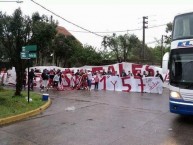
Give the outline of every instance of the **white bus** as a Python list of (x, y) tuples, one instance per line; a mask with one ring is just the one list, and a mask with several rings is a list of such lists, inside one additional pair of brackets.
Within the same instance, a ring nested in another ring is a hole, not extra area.
[(174, 113), (181, 114), (193, 115), (193, 12), (191, 13), (187, 13), (178, 15), (174, 18), (173, 25), (172, 38), (170, 55), (169, 56), (169, 66), (168, 64), (169, 72), (170, 94), (170, 100), (169, 98), (170, 108), (170, 112)]

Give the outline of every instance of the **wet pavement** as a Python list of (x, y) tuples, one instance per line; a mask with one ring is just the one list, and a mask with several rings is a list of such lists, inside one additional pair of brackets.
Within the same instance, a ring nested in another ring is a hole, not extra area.
[(193, 117), (182, 116), (170, 113), (169, 110), (168, 99), (169, 91), (165, 88), (162, 95), (157, 94), (139, 93), (132, 93), (108, 91), (57, 91), (59, 92), (48, 91), (52, 100), (52, 104), (46, 111), (41, 114), (31, 118), (9, 125), (0, 128), (0, 145), (193, 145)]

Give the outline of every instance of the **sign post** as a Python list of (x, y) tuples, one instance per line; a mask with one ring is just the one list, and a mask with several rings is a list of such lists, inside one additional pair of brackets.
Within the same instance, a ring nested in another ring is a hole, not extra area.
[(28, 102), (29, 104), (30, 94), (30, 83), (32, 85), (33, 85), (33, 81), (32, 84), (31, 83), (29, 77), (29, 60), (33, 58), (37, 58), (36, 52), (37, 48), (37, 45), (29, 45), (27, 46), (23, 46), (22, 48), (22, 52), (20, 52), (20, 55), (21, 59), (27, 59), (28, 73)]

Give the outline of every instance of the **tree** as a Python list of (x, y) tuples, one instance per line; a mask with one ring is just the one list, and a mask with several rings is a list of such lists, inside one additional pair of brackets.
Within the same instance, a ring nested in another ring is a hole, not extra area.
[(131, 54), (132, 49), (134, 49), (139, 46), (141, 42), (140, 41), (137, 37), (137, 36), (133, 34), (131, 35), (126, 34), (124, 35), (120, 35), (117, 37), (114, 33), (113, 36), (106, 36), (104, 37), (102, 42), (102, 46), (106, 49), (110, 48), (110, 49), (115, 55), (118, 62), (120, 58), (123, 58), (123, 61), (128, 61), (126, 60), (132, 57), (132, 52)]
[(74, 54), (75, 50), (80, 47), (82, 47), (80, 43), (81, 42), (79, 42), (72, 36), (66, 36), (62, 34), (57, 34), (53, 42), (54, 59), (55, 59), (54, 61), (57, 66), (68, 67), (70, 67), (72, 64), (70, 60)]
[(51, 20), (52, 21), (49, 21), (47, 16), (44, 15), (40, 16), (37, 12), (32, 15), (32, 26), (31, 24), (32, 29), (31, 33), (32, 33), (31, 39), (31, 43), (33, 43), (37, 45), (38, 46), (37, 53), (37, 58), (36, 65), (43, 65), (44, 63), (45, 57), (46, 59), (49, 55), (50, 57), (50, 52), (52, 51), (51, 44), (52, 46), (52, 41), (54, 38), (56, 34), (56, 30), (57, 24)]
[(165, 36), (165, 41), (164, 42), (169, 45), (171, 44), (171, 37), (173, 36), (171, 36), (173, 25), (170, 21), (168, 24), (167, 22), (167, 25), (166, 30), (165, 30), (168, 35)]
[(90, 65), (101, 65), (102, 61), (102, 56), (100, 52), (96, 52), (95, 48), (93, 48), (93, 47), (89, 45), (85, 45), (84, 47), (82, 46), (76, 47), (76, 49), (70, 60), (73, 64), (73, 66), (77, 66)]
[(110, 48), (108, 49), (112, 50), (112, 51), (115, 55), (118, 62), (121, 56), (120, 55), (120, 54), (118, 38), (115, 33), (111, 36), (104, 36), (103, 38), (102, 45), (104, 48), (105, 49)]
[(23, 74), (25, 67), (25, 62), (20, 59), (20, 54), (22, 46), (27, 45), (28, 41), (29, 41), (30, 27), (30, 18), (26, 16), (24, 18), (20, 9), (16, 9), (12, 16), (8, 16), (5, 14), (0, 13), (0, 41), (2, 45), (2, 49), (3, 48), (6, 55), (9, 56), (11, 62), (15, 68), (16, 72), (16, 90), (15, 95), (22, 95), (20, 94), (22, 87), (22, 80)]
[(20, 8), (19, 8), (14, 11), (13, 16), (9, 16), (0, 12), (0, 43), (5, 55), (6, 56), (7, 56), (11, 63), (15, 68), (16, 72), (16, 88), (15, 95), (21, 95), (23, 75), (26, 67), (26, 62), (25, 60), (21, 60), (20, 55), (21, 49), (22, 51), (22, 46), (30, 45), (33, 44), (37, 44), (39, 49), (41, 50), (45, 48), (46, 48), (52, 39), (55, 35), (55, 31), (53, 30), (55, 26), (56, 25), (49, 24), (46, 22), (45, 17), (40, 17), (39, 19), (37, 14), (32, 20), (29, 16), (23, 16)]

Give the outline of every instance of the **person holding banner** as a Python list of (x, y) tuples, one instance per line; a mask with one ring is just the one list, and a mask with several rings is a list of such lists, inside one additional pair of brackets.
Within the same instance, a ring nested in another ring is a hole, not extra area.
[(142, 78), (142, 76), (140, 72), (141, 71), (137, 71), (136, 76)]
[(99, 79), (98, 72), (96, 72), (96, 76), (94, 77), (95, 83), (95, 90), (98, 90)]
[(157, 90), (159, 94), (162, 94), (163, 90), (163, 78), (161, 74), (160, 75), (159, 71), (156, 71), (157, 74), (154, 76), (157, 77), (160, 79), (159, 83), (157, 87)]
[(123, 68), (121, 75), (121, 77), (126, 77), (127, 76), (125, 70)]
[(145, 78), (143, 77), (148, 77), (148, 73), (147, 75), (146, 71), (143, 71), (143, 76), (141, 77)]
[(130, 72), (132, 71), (128, 71), (128, 76), (131, 77), (134, 75)]
[(53, 85), (54, 88), (58, 88), (59, 78), (59, 74), (55, 74), (53, 80), (54, 84)]
[(89, 69), (87, 75), (87, 76), (88, 90), (91, 91), (91, 87), (92, 77), (92, 73)]
[(163, 78), (161, 74), (160, 75), (159, 71), (155, 71), (158, 73), (154, 76), (157, 77), (159, 77), (162, 81), (163, 83)]
[(49, 77), (47, 69), (44, 69), (42, 75), (41, 73), (42, 81), (42, 91), (43, 91), (45, 87), (48, 92), (48, 81)]
[(29, 79), (29, 86), (31, 90), (33, 90), (34, 82), (33, 84), (34, 79), (36, 76), (34, 72), (34, 68), (33, 70), (32, 68), (28, 75)]

